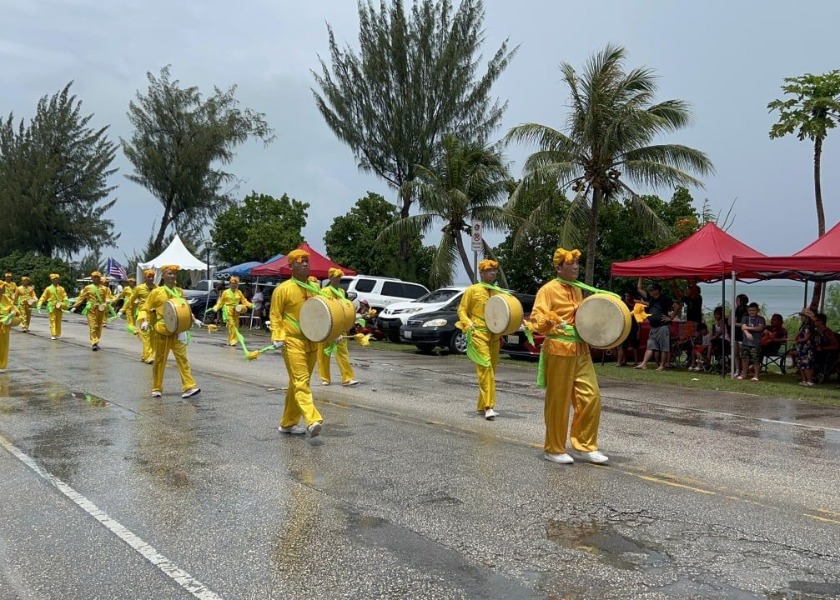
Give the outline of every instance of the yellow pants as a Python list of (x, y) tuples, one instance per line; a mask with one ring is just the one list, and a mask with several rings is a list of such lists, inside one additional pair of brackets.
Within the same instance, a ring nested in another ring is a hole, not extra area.
[(91, 345), (98, 344), (101, 338), (102, 332), (102, 327), (105, 320), (105, 312), (99, 310), (96, 306), (90, 309), (87, 315), (87, 319), (89, 327), (89, 334)]
[[(342, 383), (346, 383), (354, 379), (354, 373), (350, 364), (348, 342), (346, 338), (337, 344), (337, 350), (335, 354), (342, 380)], [(331, 378), (330, 369), (330, 357), (324, 353), (325, 344), (319, 344), (317, 352), (318, 369), (320, 378), (324, 381), (330, 382)]]
[(590, 354), (569, 357), (546, 354), (545, 359), (545, 373), (546, 387), (544, 413), (546, 432), (544, 450), (550, 454), (566, 453), (566, 443), (569, 424), (569, 409), (571, 404), (574, 411), (571, 427), (571, 443), (573, 448), (582, 452), (590, 452), (598, 449), (597, 439), (601, 412), (601, 398), (597, 378)]
[(186, 352), (187, 345), (178, 340), (176, 335), (162, 335), (155, 333), (152, 337), (154, 353), (153, 374), (153, 384), (152, 391), (163, 392), (163, 382), (166, 365), (170, 351), (174, 354), (176, 363), (181, 379), (183, 393), (198, 386), (192, 376)]
[(61, 337), (62, 327), (63, 310), (54, 310), (49, 313), (50, 332), (52, 337)]
[(153, 330), (150, 328), (145, 331), (138, 329), (137, 334), (142, 346), (141, 355), (140, 359), (145, 362), (154, 359), (153, 340), (155, 334)]
[(7, 369), (8, 361), (10, 342), (10, 335), (11, 327), (1, 324), (0, 325), (0, 369)]
[(477, 353), (490, 361), (490, 366), (486, 367), (476, 364), (476, 372), (478, 381), (479, 391), (477, 410), (482, 411), (495, 407), (495, 369), (498, 365), (500, 348), (499, 337), (477, 330), (472, 333), (472, 343)]
[(238, 336), (236, 335), (238, 331), (238, 319), (239, 313), (231, 310), (227, 320), (228, 345), (234, 345), (238, 343)]
[(29, 329), (31, 318), (31, 308), (26, 302), (22, 302), (20, 307), (21, 323), (21, 327), (24, 331), (28, 331)]
[(280, 421), (280, 427), (291, 427), (298, 424), (299, 420), (303, 416), (307, 427), (316, 422), (323, 422), (323, 418), (314, 405), (310, 385), (310, 378), (317, 359), (318, 345), (302, 338), (286, 338), (283, 356), (289, 379), (288, 388), (285, 398), (284, 411)]
[(133, 310), (126, 310), (125, 313), (127, 326), (134, 327), (136, 326), (136, 322), (135, 315)]

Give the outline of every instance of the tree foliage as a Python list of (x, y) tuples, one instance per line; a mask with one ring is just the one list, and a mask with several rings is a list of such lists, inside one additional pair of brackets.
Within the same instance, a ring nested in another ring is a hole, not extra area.
[(175, 225), (181, 235), (196, 235), (210, 222), (232, 205), (231, 190), (225, 188), (233, 184), (235, 176), (219, 167), (230, 163), (234, 156), (234, 148), (254, 137), (263, 140), (267, 145), (273, 138), (273, 132), (262, 114), (240, 106), (235, 96), (236, 86), (225, 91), (215, 88), (212, 96), (204, 99), (196, 86), (181, 89), (179, 81), (170, 79), (170, 66), (162, 68), (159, 78), (147, 72), (149, 87), (145, 95), (138, 92), (136, 99), (129, 104), (128, 118), (135, 130), (129, 140), (121, 139), (123, 151), (134, 167), (130, 180), (146, 188), (164, 206), (159, 228), (154, 240), (153, 253), (162, 251), (164, 237), (170, 226)]
[(241, 205), (232, 206), (219, 215), (211, 232), (214, 254), (218, 260), (230, 265), (251, 261), (262, 262), (279, 253), (287, 253), (300, 245), (304, 241), (301, 231), (306, 226), (308, 203), (298, 201), (285, 194), (278, 199), (266, 194), (252, 193), (245, 197)]
[[(594, 278), (601, 207), (624, 196), (632, 207), (637, 226), (651, 233), (665, 234), (665, 226), (627, 182), (654, 187), (701, 185), (689, 172), (704, 175), (714, 172), (712, 165), (705, 153), (683, 145), (653, 143), (660, 136), (680, 129), (690, 124), (691, 114), (688, 106), (683, 100), (669, 100), (654, 104), (653, 99), (657, 88), (653, 71), (646, 69), (624, 70), (624, 49), (609, 45), (588, 61), (582, 74), (578, 74), (569, 63), (562, 63), (561, 72), (571, 94), (571, 107), (565, 132), (545, 125), (531, 123), (512, 128), (507, 140), (535, 144), (540, 148), (526, 160), (522, 188), (552, 182), (563, 192), (570, 191), (574, 194), (561, 241), (566, 245), (579, 245), (586, 250), (585, 282), (592, 284)], [(525, 228), (532, 227), (546, 217), (548, 209), (540, 204), (527, 220)]]
[(335, 218), (324, 236), (326, 251), (331, 260), (348, 267), (362, 274), (395, 277), (411, 281), (428, 282), (433, 249), (422, 245), (418, 236), (413, 239), (410, 246), (410, 260), (406, 265), (399, 257), (399, 240), (392, 237), (379, 238), (380, 232), (399, 219), (398, 209), (379, 194), (368, 192), (367, 196), (360, 198), (347, 214)]
[(16, 127), (13, 113), (0, 123), (0, 214), (0, 253), (36, 251), (48, 256), (58, 253), (75, 253), (86, 247), (95, 249), (112, 244), (119, 236), (113, 234), (113, 222), (103, 217), (117, 200), (106, 200), (115, 188), (107, 185), (107, 180), (117, 170), (110, 167), (115, 155), (116, 144), (107, 139), (107, 126), (96, 129), (88, 126), (94, 115), (81, 115), (81, 101), (70, 93), (71, 81), (56, 95), (41, 97), (34, 116), (26, 125), (22, 119)]
[(39, 293), (50, 284), (49, 275), (53, 273), (58, 273), (67, 288), (67, 282), (71, 281), (75, 274), (63, 261), (34, 252), (23, 252), (17, 251), (0, 258), (0, 273), (12, 272), (18, 284), (21, 277), (25, 275), (30, 277), (32, 285)]

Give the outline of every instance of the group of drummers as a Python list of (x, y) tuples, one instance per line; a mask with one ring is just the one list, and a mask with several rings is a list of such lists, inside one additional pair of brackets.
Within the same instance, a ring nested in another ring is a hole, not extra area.
[[(618, 346), (629, 333), (631, 316), (624, 303), (614, 294), (597, 290), (578, 281), (580, 251), (558, 248), (552, 256), (556, 277), (539, 289), (529, 318), (524, 320), (521, 303), (512, 294), (496, 285), (499, 263), (489, 259), (479, 262), (480, 281), (466, 289), (458, 309), (458, 327), (465, 332), (469, 357), (475, 364), (478, 387), (477, 412), (490, 422), (496, 419), (495, 375), (502, 337), (524, 326), (527, 335), (544, 335), (536, 383), (545, 390), (545, 460), (566, 465), (578, 459), (597, 464), (607, 463), (608, 457), (599, 450), (598, 435), (601, 411), (601, 395), (589, 348)], [(343, 386), (357, 385), (349, 359), (348, 335), (360, 317), (338, 284), (343, 274), (340, 269), (330, 269), (328, 286), (322, 287), (310, 277), (309, 253), (298, 248), (287, 255), (292, 277), (276, 287), (271, 297), (270, 314), (271, 345), (250, 353), (238, 328), (238, 315), (251, 305), (238, 288), (239, 280), (234, 276), (214, 307), (227, 325), (229, 345), (241, 344), (250, 359), (270, 350), (281, 352), (288, 376), (285, 404), (278, 428), (281, 434), (319, 436), (324, 420), (314, 403), (310, 383), (316, 363), (322, 386), (330, 384), (330, 358), (336, 356)], [(201, 392), (192, 375), (187, 355), (191, 327), (210, 327), (194, 317), (176, 282), (179, 265), (166, 265), (160, 268), (162, 281), (156, 286), (154, 269), (143, 271), (144, 283), (134, 286), (133, 277), (119, 295), (112, 295), (100, 272), (91, 272), (91, 281), (75, 299), (69, 299), (57, 274), (50, 275), (51, 283), (37, 299), (25, 276), (18, 287), (7, 273), (0, 298), (0, 369), (7, 366), (10, 329), (19, 324), (24, 332), (29, 330), (31, 310), (47, 306), (52, 340), (60, 338), (62, 312), (81, 309), (88, 321), (91, 349), (97, 352), (105, 319), (125, 316), (128, 330), (141, 340), (141, 361), (153, 364), (151, 396), (161, 398), (168, 354), (174, 354), (181, 381), (183, 399)], [(355, 339), (365, 345), (369, 336), (356, 335)], [(124, 300), (118, 313), (113, 309), (118, 300)], [(575, 411), (570, 430), (569, 407)], [(596, 293), (584, 299), (583, 290)]]

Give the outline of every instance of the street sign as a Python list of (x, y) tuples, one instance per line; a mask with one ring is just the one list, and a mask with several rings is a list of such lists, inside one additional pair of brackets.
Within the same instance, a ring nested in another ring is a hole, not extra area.
[(482, 225), (481, 221), (477, 220), (472, 220), (471, 248), (473, 252), (483, 252), (482, 235)]

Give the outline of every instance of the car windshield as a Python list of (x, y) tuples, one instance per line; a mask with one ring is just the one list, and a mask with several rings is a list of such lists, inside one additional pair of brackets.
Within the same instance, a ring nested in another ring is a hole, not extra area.
[(450, 299), (454, 296), (459, 293), (459, 290), (436, 290), (416, 300), (415, 302), (422, 303), (435, 303), (444, 302)]

